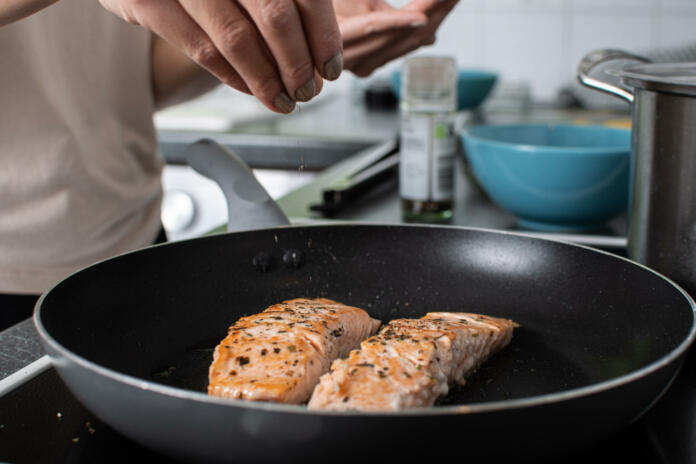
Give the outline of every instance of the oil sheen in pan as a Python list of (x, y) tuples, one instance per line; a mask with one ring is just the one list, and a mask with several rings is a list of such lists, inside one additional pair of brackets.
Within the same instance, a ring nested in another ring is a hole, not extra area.
[[(469, 378), (464, 386), (451, 388), (449, 394), (439, 399), (435, 406), (445, 406), (506, 400), (547, 394), (579, 387), (600, 379), (607, 374), (606, 369), (613, 363), (597, 363), (597, 372), (584, 372), (575, 364), (560, 354), (555, 352), (540, 340), (529, 327), (521, 327), (516, 330), (510, 345), (487, 361)], [(210, 365), (214, 348), (225, 335), (221, 334), (188, 347), (184, 352), (175, 354), (164, 362), (150, 376), (153, 381), (172, 387), (206, 393), (208, 382), (208, 369)]]

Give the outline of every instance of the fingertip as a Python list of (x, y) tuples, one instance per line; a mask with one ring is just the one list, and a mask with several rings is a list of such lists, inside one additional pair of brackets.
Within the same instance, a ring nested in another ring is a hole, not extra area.
[(337, 79), (341, 74), (343, 70), (343, 56), (342, 52), (340, 52), (324, 63), (323, 70), (322, 74), (325, 79), (332, 81)]
[(295, 100), (299, 102), (305, 102), (311, 100), (316, 94), (316, 84), (314, 76), (310, 79), (303, 85), (295, 91)]
[(273, 102), (273, 106), (275, 110), (281, 113), (286, 114), (291, 113), (295, 109), (296, 103), (288, 95), (285, 91), (281, 91), (275, 98)]

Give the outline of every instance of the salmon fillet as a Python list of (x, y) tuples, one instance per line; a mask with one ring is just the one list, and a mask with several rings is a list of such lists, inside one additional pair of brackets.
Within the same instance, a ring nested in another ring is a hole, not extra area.
[(257, 401), (268, 401), (288, 403), (303, 403), (308, 400), (321, 375), (328, 371), (334, 359), (347, 355), (350, 350), (359, 346), (360, 341), (375, 333), (380, 324), (378, 320), (371, 318), (364, 310), (344, 305), (329, 299), (301, 299), (287, 300), (271, 306), (261, 313), (242, 318), (229, 328), (228, 334), (215, 349), (209, 372), (208, 394), (216, 396)]
[(432, 406), (437, 398), (448, 393), (450, 385), (458, 383), (463, 385), (467, 376), (489, 357), (509, 344), (512, 338), (513, 330), (518, 325), (512, 321), (478, 314), (441, 312), (428, 314), (420, 319), (397, 319), (390, 322), (375, 335), (363, 341), (359, 350), (352, 351), (348, 358), (334, 361), (330, 372), (322, 376), (307, 406), (311, 409), (378, 411), (394, 411), (413, 408)]

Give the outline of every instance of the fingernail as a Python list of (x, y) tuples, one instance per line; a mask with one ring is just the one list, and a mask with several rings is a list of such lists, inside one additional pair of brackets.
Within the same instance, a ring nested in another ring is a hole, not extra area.
[(343, 62), (342, 53), (339, 53), (324, 64), (324, 77), (329, 80), (333, 80), (337, 79), (340, 75), (343, 69)]
[(428, 22), (420, 21), (415, 21), (410, 24), (411, 27), (422, 27), (428, 24), (426, 23)]
[(314, 78), (313, 77), (302, 86), (295, 91), (295, 99), (298, 101), (308, 101), (312, 99), (315, 95), (316, 91), (316, 87)]
[(289, 113), (293, 111), (295, 107), (295, 102), (292, 100), (290, 98), (285, 91), (280, 92), (274, 100), (274, 105), (277, 110), (283, 113)]

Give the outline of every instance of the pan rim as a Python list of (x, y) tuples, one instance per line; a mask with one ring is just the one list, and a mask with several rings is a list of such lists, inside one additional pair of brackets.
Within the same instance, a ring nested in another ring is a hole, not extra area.
[[(554, 238), (533, 236), (520, 232), (473, 227), (426, 224), (395, 224), (372, 222), (355, 222), (334, 221), (327, 222), (267, 227), (245, 231), (219, 233), (172, 243), (158, 244), (120, 254), (94, 263), (62, 279), (41, 296), (35, 306), (33, 321), (42, 342), (73, 363), (98, 375), (130, 387), (184, 400), (211, 405), (216, 405), (243, 410), (257, 410), (263, 412), (270, 412), (345, 417), (411, 417), (468, 414), (480, 414), (503, 410), (514, 410), (557, 403), (589, 396), (614, 389), (650, 374), (670, 364), (686, 352), (696, 337), (696, 302), (684, 289), (668, 277), (642, 264), (621, 256), (588, 246)], [(692, 311), (692, 324), (686, 337), (678, 346), (662, 357), (639, 369), (615, 378), (568, 390), (523, 398), (462, 405), (438, 406), (397, 411), (340, 411), (310, 410), (304, 405), (293, 405), (264, 402), (257, 402), (215, 397), (201, 392), (172, 387), (122, 373), (100, 365), (70, 351), (51, 336), (41, 321), (41, 307), (45, 298), (52, 290), (77, 273), (111, 260), (152, 248), (187, 243), (207, 237), (258, 231), (315, 228), (328, 228), (343, 227), (357, 227), (426, 228), (463, 230), (513, 236), (563, 244), (584, 249), (626, 262), (648, 271), (670, 284), (685, 298)], [(671, 380), (655, 400), (648, 405), (643, 412), (651, 407), (669, 387)], [(60, 368), (49, 352), (52, 365), (60, 373)]]

